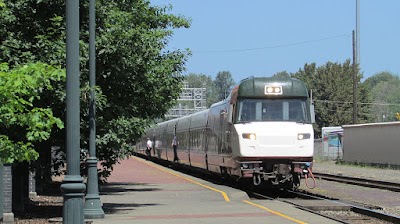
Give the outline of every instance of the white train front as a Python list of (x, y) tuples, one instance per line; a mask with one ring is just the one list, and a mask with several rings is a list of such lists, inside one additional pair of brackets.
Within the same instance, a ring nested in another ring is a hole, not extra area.
[(148, 137), (155, 143), (152, 152), (153, 157), (170, 161), (174, 161), (174, 151), (171, 145), (172, 139), (176, 136), (178, 142), (177, 153), (179, 163), (224, 175), (234, 176), (238, 179), (250, 178), (255, 186), (262, 183), (283, 188), (295, 188), (299, 186), (301, 177), (308, 175), (311, 170), (313, 158), (313, 131), (314, 111), (305, 84), (297, 79), (277, 77), (251, 77), (244, 80), (232, 90), (227, 99), (212, 105), (209, 109), (183, 117), (163, 122), (148, 130), (146, 134), (136, 145), (136, 152), (145, 154), (146, 142)]

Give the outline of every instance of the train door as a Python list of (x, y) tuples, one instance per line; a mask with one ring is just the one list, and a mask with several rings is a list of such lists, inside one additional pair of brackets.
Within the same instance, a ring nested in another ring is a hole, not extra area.
[(224, 131), (224, 121), (225, 111), (224, 111), (222, 106), (220, 106), (219, 111), (220, 111), (219, 118), (218, 126), (219, 130), (218, 137), (218, 154), (220, 154), (224, 153), (225, 136)]
[(168, 160), (167, 151), (168, 151), (167, 146), (168, 148), (168, 142), (167, 131), (166, 127), (164, 128), (163, 129), (161, 144), (161, 147), (162, 151), (160, 152), (161, 158), (166, 159), (164, 160)]
[(202, 132), (203, 136), (202, 137), (203, 143), (203, 147), (205, 158), (205, 165), (207, 170), (209, 170), (208, 161), (208, 128), (209, 130), (208, 118), (207, 120), (206, 125), (203, 131)]
[(233, 130), (233, 124), (234, 116), (235, 104), (229, 104), (228, 112), (227, 117), (227, 122), (226, 120), (227, 126), (226, 137), (227, 149), (227, 153), (232, 153), (232, 147), (231, 134)]
[(227, 134), (229, 130), (228, 127), (227, 116), (228, 118), (228, 109), (223, 105), (222, 104), (220, 111), (220, 116), (219, 120), (220, 124), (220, 132), (219, 137), (220, 135), (219, 153), (225, 154), (228, 150), (227, 151), (228, 145), (228, 141)]
[(222, 154), (226, 154), (229, 153), (230, 145), (230, 137), (231, 125), (229, 121), (229, 116), (232, 116), (232, 112), (229, 111), (232, 110), (231, 105), (231, 104), (227, 103), (229, 104), (221, 105), (220, 114), (220, 120), (219, 118), (220, 123), (220, 127), (221, 133), (220, 132), (221, 139), (220, 137), (221, 143), (221, 147), (220, 149)]

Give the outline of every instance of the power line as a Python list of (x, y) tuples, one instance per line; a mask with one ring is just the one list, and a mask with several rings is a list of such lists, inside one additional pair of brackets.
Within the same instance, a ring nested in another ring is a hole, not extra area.
[(332, 36), (319, 39), (305, 41), (293, 43), (278, 45), (274, 46), (270, 46), (253, 48), (238, 49), (224, 50), (215, 50), (195, 51), (192, 52), (196, 53), (224, 53), (241, 52), (258, 50), (269, 49), (285, 47), (300, 45), (310, 43), (324, 41), (326, 40), (339, 38), (344, 37), (348, 37), (351, 35), (347, 34), (342, 34), (340, 35)]
[[(400, 106), (400, 104), (394, 103), (385, 103), (373, 102), (369, 103), (361, 102), (357, 102), (357, 104), (362, 105), (372, 105), (389, 106)], [(353, 104), (353, 102), (341, 101), (322, 100), (313, 100), (317, 102), (328, 103), (334, 103), (349, 104)]]
[[(336, 113), (339, 112), (349, 114), (354, 112), (351, 110), (337, 110), (329, 109), (325, 111), (336, 112)], [(362, 112), (358, 112), (359, 115), (369, 115), (374, 116), (377, 114)]]

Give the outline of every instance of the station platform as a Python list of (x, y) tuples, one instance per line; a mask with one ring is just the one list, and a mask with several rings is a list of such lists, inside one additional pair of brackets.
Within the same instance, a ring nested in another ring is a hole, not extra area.
[(122, 224), (126, 223), (145, 224), (228, 224), (241, 223), (264, 224), (312, 223), (319, 224), (338, 223), (332, 220), (304, 211), (293, 206), (279, 201), (250, 199), (245, 192), (227, 186), (215, 184), (201, 179), (184, 174), (144, 159), (132, 156), (116, 165), (106, 185), (101, 187), (100, 192), (101, 200), (105, 214), (105, 218), (88, 220), (95, 224), (99, 223), (115, 223)]

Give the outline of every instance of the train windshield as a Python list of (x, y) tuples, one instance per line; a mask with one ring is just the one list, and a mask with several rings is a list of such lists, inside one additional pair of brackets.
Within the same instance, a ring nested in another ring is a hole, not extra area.
[(308, 115), (306, 104), (307, 105), (306, 99), (242, 99), (238, 101), (236, 123), (248, 122), (261, 121), (280, 121), (299, 122), (310, 123), (310, 119)]

